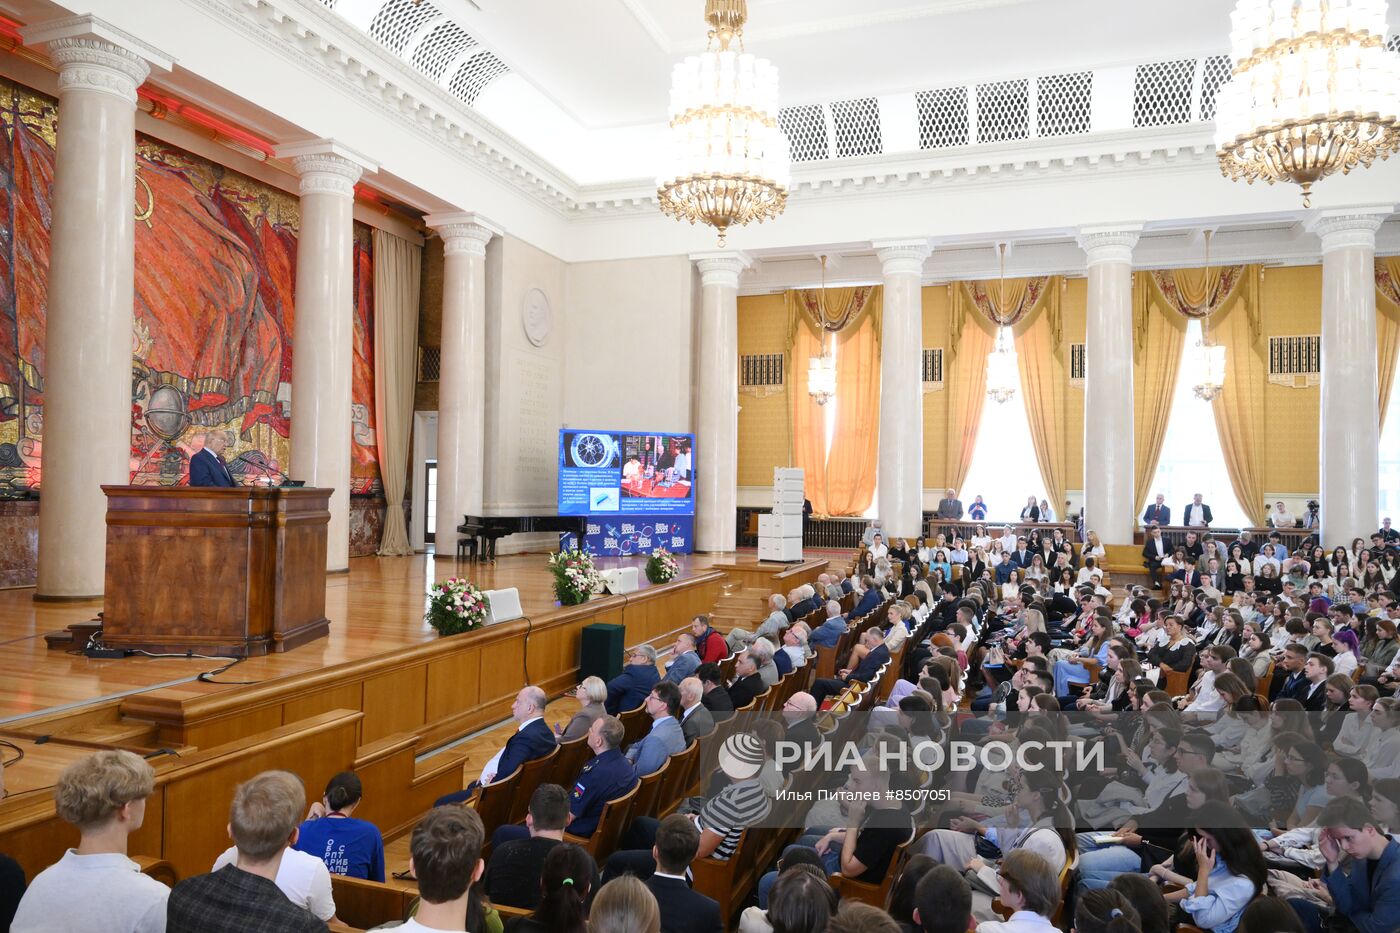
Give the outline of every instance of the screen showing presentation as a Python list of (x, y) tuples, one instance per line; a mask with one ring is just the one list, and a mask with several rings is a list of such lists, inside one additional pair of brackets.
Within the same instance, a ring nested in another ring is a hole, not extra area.
[(560, 515), (694, 515), (694, 435), (564, 429), (560, 431), (558, 509)]

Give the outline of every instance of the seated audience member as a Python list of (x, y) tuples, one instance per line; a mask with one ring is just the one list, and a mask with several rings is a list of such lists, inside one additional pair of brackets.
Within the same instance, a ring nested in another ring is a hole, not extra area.
[(501, 826), (492, 837), (493, 849), (481, 880), (484, 891), (492, 902), (513, 907), (533, 909), (538, 908), (541, 895), (539, 880), (545, 859), (554, 848), (563, 844), (564, 829), (569, 820), (569, 795), (559, 784), (540, 784), (531, 796), (526, 817), (526, 838), (519, 837), (516, 826)]
[(1221, 933), (1233, 933), (1245, 906), (1265, 889), (1268, 867), (1255, 836), (1231, 806), (1224, 801), (1210, 801), (1195, 813), (1192, 847), (1196, 871), (1194, 879), (1173, 871), (1171, 858), (1152, 867), (1150, 874), (1165, 881), (1182, 885), (1182, 889), (1166, 894), (1168, 903), (1178, 903), (1196, 926)]
[(779, 664), (779, 671), (785, 675), (798, 668), (805, 666), (814, 654), (809, 647), (810, 631), (805, 622), (799, 622), (788, 629), (782, 636), (782, 645), (774, 658), (776, 665), (785, 657), (785, 664)]
[(735, 662), (735, 679), (728, 687), (728, 693), (735, 710), (740, 710), (749, 705), (756, 697), (764, 692), (767, 688), (759, 671), (759, 661), (751, 649), (741, 652)]
[(1129, 899), (1117, 891), (1105, 888), (1087, 892), (1076, 901), (1074, 911), (1074, 933), (1141, 933), (1142, 929), (1139, 914)]
[(694, 617), (691, 624), (691, 632), (695, 639), (696, 650), (702, 663), (716, 663), (728, 655), (728, 649), (724, 636), (711, 627), (708, 616), (702, 614)]
[(656, 651), (650, 644), (642, 644), (631, 649), (622, 673), (608, 682), (605, 707), (608, 714), (616, 716), (641, 706), (649, 692), (661, 679), (656, 667)]
[(678, 717), (680, 710), (680, 691), (676, 684), (664, 681), (657, 684), (649, 694), (644, 702), (646, 713), (653, 719), (650, 731), (626, 750), (625, 757), (633, 766), (635, 776), (639, 778), (652, 774), (664, 765), (670, 756), (684, 751), (686, 743)]
[[(772, 890), (766, 910), (757, 906), (748, 907), (740, 917), (739, 933), (770, 933), (779, 929), (793, 933), (823, 933), (837, 909), (837, 899), (823, 868), (813, 862), (797, 861), (785, 866), (781, 859), (779, 863), (780, 874)], [(958, 933), (967, 933), (965, 925)]]
[(718, 664), (706, 663), (696, 670), (696, 677), (701, 681), (703, 692), (701, 702), (717, 722), (732, 717), (735, 710), (735, 705), (726, 685), (724, 684), (722, 671)]
[(1113, 879), (1107, 887), (1122, 894), (1133, 904), (1139, 915), (1141, 933), (1171, 933), (1175, 926), (1170, 920), (1172, 908), (1166, 902), (1159, 885), (1145, 874), (1133, 872), (1121, 875)]
[[(318, 918), (328, 923), (335, 919), (335, 907), (331, 877), (328, 864), (320, 858), (294, 847), (285, 850), (273, 881), (292, 903), (302, 907)], [(237, 863), (238, 851), (236, 846), (231, 846), (214, 861), (212, 871), (217, 872), (225, 866)]]
[(559, 742), (575, 741), (584, 737), (594, 721), (607, 713), (604, 703), (607, 697), (607, 685), (600, 677), (588, 676), (575, 688), (574, 696), (578, 701), (581, 708), (570, 720), (567, 726), (556, 724), (555, 731), (559, 736)]
[(667, 665), (667, 672), (664, 680), (677, 685), (686, 678), (692, 675), (701, 662), (700, 658), (695, 648), (694, 636), (689, 632), (683, 632), (678, 635), (673, 647), (673, 654), (672, 659)]
[(490, 759), (482, 770), (479, 782), (473, 782), (465, 789), (439, 798), (434, 805), (439, 806), (464, 802), (474, 794), (479, 784), (487, 785), (508, 777), (524, 763), (548, 755), (556, 746), (556, 737), (542, 718), (547, 699), (542, 689), (528, 685), (520, 690), (511, 708), (513, 718), (520, 724), (503, 749)]
[(919, 881), (915, 891), (914, 933), (967, 933), (972, 917), (972, 900), (970, 887), (962, 875), (946, 865), (935, 865)]
[(699, 848), (700, 835), (693, 822), (682, 814), (671, 814), (659, 824), (652, 852), (657, 868), (645, 884), (658, 902), (661, 918), (661, 928), (668, 933), (722, 933), (723, 925), (718, 902), (692, 890), (686, 874)]
[(305, 800), (304, 786), (296, 775), (283, 771), (266, 771), (237, 786), (230, 812), (229, 829), (237, 850), (237, 858), (217, 871), (184, 879), (169, 894), (166, 928), (170, 933), (245, 933), (249, 931), (326, 931), (326, 923), (299, 905), (293, 903), (275, 883), (282, 860), (296, 838)]
[(712, 732), (715, 728), (715, 721), (713, 715), (703, 702), (704, 692), (704, 685), (697, 677), (691, 676), (680, 683), (681, 706), (680, 721), (683, 737), (687, 745), (691, 742)]
[(658, 903), (646, 885), (635, 877), (624, 875), (608, 882), (601, 887), (591, 906), (588, 925), (588, 933), (661, 933), (661, 917)]
[(79, 847), (67, 850), (60, 860), (36, 875), (21, 899), (10, 928), (15, 933), (100, 930), (106, 933), (158, 933), (166, 929), (166, 910), (170, 889), (140, 872), (138, 865), (127, 857), (128, 837), (142, 826), (147, 801), (154, 788), (154, 772), (148, 763), (131, 751), (99, 751), (66, 767), (53, 790), (57, 815), (80, 831)]
[(826, 603), (826, 619), (812, 631), (808, 639), (809, 643), (814, 646), (834, 648), (848, 629), (847, 619), (841, 614), (841, 608), (839, 603), (833, 600)]
[[(786, 700), (781, 711), (786, 731), (784, 737), (787, 742), (794, 743), (813, 750), (821, 745), (823, 738), (815, 724), (817, 705), (814, 697), (810, 694), (799, 690)], [(794, 766), (802, 770), (801, 762), (797, 762)]]
[(596, 866), (587, 852), (578, 846), (566, 843), (554, 847), (548, 854), (539, 873), (538, 886), (540, 890), (537, 907), (531, 916), (514, 918), (505, 924), (505, 933), (587, 933), (587, 901), (596, 888)]
[(480, 857), (484, 842), (484, 826), (474, 810), (463, 807), (448, 807), (431, 810), (414, 828), (410, 841), (410, 872), (417, 878), (419, 901), (415, 915), (396, 929), (410, 933), (421, 931), (463, 931), (467, 930), (468, 903), (473, 887), (482, 875), (483, 865)]
[(1043, 857), (1027, 849), (1017, 849), (1007, 854), (1000, 864), (997, 879), (1001, 903), (1014, 912), (1006, 921), (984, 921), (978, 924), (977, 933), (1052, 933), (1056, 928), (1051, 921), (1061, 901), (1061, 889), (1058, 874)]
[(570, 793), (570, 805), (571, 818), (567, 828), (572, 835), (586, 838), (593, 834), (606, 803), (627, 793), (637, 782), (635, 770), (619, 749), (626, 732), (620, 720), (611, 716), (606, 716), (594, 722), (589, 732), (588, 745), (595, 755), (583, 767)]
[[(1327, 805), (1317, 822), (1320, 827), (1319, 846), (1325, 862), (1324, 880), (1338, 914), (1343, 917), (1360, 933), (1392, 933), (1400, 928), (1400, 844), (1386, 834), (1386, 827), (1380, 826), (1365, 805), (1352, 798), (1341, 798)], [(1320, 929), (1312, 903), (1291, 901), (1311, 930)]]
[(777, 650), (773, 644), (765, 638), (758, 638), (745, 652), (753, 658), (761, 680), (765, 688), (775, 686), (781, 677), (780, 672), (774, 661), (774, 656)]
[(15, 913), (26, 889), (26, 881), (23, 869), (18, 862), (6, 855), (0, 853), (0, 930), (6, 931), (10, 930)]
[(860, 643), (867, 649), (867, 653), (856, 669), (840, 669), (837, 678), (820, 678), (813, 683), (811, 691), (819, 706), (829, 696), (840, 693), (853, 681), (870, 684), (883, 665), (890, 660), (890, 650), (884, 643), (883, 633), (878, 626), (872, 626), (862, 634)]
[(1262, 896), (1251, 902), (1245, 909), (1235, 933), (1308, 933), (1297, 913), (1287, 901), (1279, 897)]
[(312, 804), (307, 819), (300, 827), (295, 849), (322, 860), (331, 873), (380, 882), (384, 882), (384, 850), (382, 837), (377, 827), (370, 822), (353, 818), (352, 814), (362, 799), (362, 785), (358, 776), (348, 771), (336, 775), (328, 782), (322, 800)]
[(848, 900), (842, 902), (826, 927), (826, 933), (902, 933), (900, 927), (889, 915), (879, 908), (858, 901)]

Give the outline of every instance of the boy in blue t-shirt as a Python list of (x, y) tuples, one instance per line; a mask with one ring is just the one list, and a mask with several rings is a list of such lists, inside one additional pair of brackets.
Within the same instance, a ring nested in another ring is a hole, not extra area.
[(326, 865), (330, 873), (380, 882), (385, 880), (383, 840), (375, 824), (351, 816), (362, 798), (362, 784), (354, 772), (343, 772), (334, 776), (328, 783), (322, 802), (312, 805), (307, 820), (301, 824), (294, 848), (321, 859)]

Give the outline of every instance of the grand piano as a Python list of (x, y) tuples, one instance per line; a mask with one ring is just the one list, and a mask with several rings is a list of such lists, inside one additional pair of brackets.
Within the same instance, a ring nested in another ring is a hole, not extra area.
[(488, 560), (495, 560), (496, 542), (503, 537), (516, 533), (572, 532), (581, 543), (586, 531), (587, 518), (583, 516), (473, 516), (467, 515), (456, 530), (460, 534), (481, 542), (475, 552)]

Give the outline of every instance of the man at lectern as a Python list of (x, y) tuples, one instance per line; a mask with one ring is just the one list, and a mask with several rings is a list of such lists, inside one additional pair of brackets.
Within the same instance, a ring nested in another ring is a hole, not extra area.
[(190, 458), (189, 485), (193, 487), (233, 487), (238, 485), (224, 460), (222, 455), (228, 444), (227, 431), (215, 430), (206, 433), (203, 448)]

